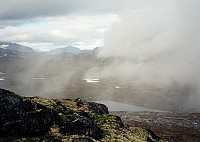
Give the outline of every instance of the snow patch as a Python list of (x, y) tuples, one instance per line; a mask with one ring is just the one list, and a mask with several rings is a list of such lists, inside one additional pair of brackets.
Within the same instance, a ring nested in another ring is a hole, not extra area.
[(121, 87), (117, 86), (114, 88), (119, 89), (123, 87)]
[(2, 44), (4, 45), (0, 45), (0, 48), (3, 48), (4, 49), (10, 45), (8, 45)]
[(88, 83), (95, 83), (99, 82), (100, 79), (95, 79), (97, 78), (93, 79), (82, 79), (84, 80)]
[(18, 56), (22, 58), (28, 58), (25, 56)]
[(47, 78), (39, 77), (35, 77), (31, 79), (38, 80), (43, 80)]

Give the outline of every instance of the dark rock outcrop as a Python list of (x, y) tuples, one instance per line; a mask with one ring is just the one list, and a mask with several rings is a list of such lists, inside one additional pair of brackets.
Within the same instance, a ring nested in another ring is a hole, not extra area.
[(0, 90), (0, 135), (1, 137), (12, 136), (31, 136), (42, 135), (47, 132), (54, 123), (54, 119), (56, 115), (54, 111), (45, 107), (45, 106), (32, 102), (28, 100), (27, 101), (23, 101), (21, 97), (16, 95), (12, 92), (1, 89)]
[(89, 107), (89, 109), (93, 110), (96, 114), (100, 115), (104, 114), (108, 114), (109, 113), (108, 108), (106, 105), (93, 102), (84, 102), (79, 98), (78, 97), (75, 101), (77, 102), (77, 106), (88, 105)]
[[(51, 109), (30, 100), (23, 100), (23, 98), (17, 95), (12, 92), (6, 90), (0, 89), (0, 137), (13, 136), (34, 136), (43, 135), (48, 132), (53, 124), (58, 124), (61, 134), (66, 135), (70, 135), (74, 134), (81, 135), (86, 135), (92, 137), (96, 139), (101, 139), (102, 131), (93, 120), (94, 117), (90, 113), (83, 111), (74, 112), (73, 110), (68, 108), (64, 106), (61, 102), (57, 101), (54, 109)], [(99, 105), (95, 103), (87, 103), (91, 109), (100, 114), (108, 112), (107, 108), (103, 105)]]
[(72, 134), (86, 135), (92, 137), (96, 139), (100, 139), (102, 134), (102, 132), (100, 128), (98, 127), (97, 126), (94, 122), (94, 121), (84, 116), (80, 116), (76, 117), (75, 116), (73, 117), (67, 118), (67, 120), (63, 121), (59, 124), (60, 128), (60, 132), (65, 135), (74, 135)]
[(94, 141), (88, 138), (76, 138), (78, 139), (74, 139), (73, 142), (94, 142)]
[(99, 104), (94, 102), (86, 102), (85, 104), (89, 105), (89, 109), (93, 110), (96, 114), (100, 115), (109, 113), (108, 108), (107, 106), (103, 104)]
[[(67, 108), (64, 106), (59, 102), (55, 103), (58, 105), (55, 110), (56, 110), (57, 113), (61, 113), (62, 114), (61, 118), (57, 121), (57, 123), (60, 128), (60, 133), (64, 135), (71, 135), (76, 134), (81, 135), (86, 135), (92, 137), (96, 139), (100, 139), (102, 134), (102, 130), (98, 127), (96, 123), (94, 122), (92, 114), (84, 111), (80, 111), (76, 112), (72, 110)], [(78, 101), (82, 102), (81, 100)], [(78, 100), (77, 98), (76, 100)]]
[(79, 141), (92, 142), (97, 140), (104, 141), (163, 141), (158, 139), (154, 133), (144, 129), (140, 128), (134, 128), (125, 126), (122, 122), (120, 117), (112, 115), (108, 113), (108, 109), (105, 105), (92, 102), (84, 102), (79, 98), (75, 100), (65, 99), (48, 99), (36, 97), (22, 97), (17, 95), (12, 92), (6, 90), (0, 89), (0, 141), (47, 141), (58, 142), (62, 141), (81, 142)]

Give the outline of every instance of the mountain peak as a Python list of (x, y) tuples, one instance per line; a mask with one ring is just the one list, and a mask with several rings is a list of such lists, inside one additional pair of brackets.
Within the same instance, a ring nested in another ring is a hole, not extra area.
[(25, 46), (15, 43), (9, 42), (4, 42), (0, 41), (0, 48), (13, 50), (17, 51), (26, 52), (33, 52), (34, 50), (32, 48)]
[(81, 50), (79, 48), (72, 46), (66, 46), (68, 47), (54, 49), (49, 51), (49, 53), (54, 54), (59, 54), (63, 53), (68, 52), (75, 54), (78, 54)]

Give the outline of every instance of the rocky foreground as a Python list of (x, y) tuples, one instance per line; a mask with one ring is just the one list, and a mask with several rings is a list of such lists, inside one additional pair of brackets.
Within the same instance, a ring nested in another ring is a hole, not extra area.
[(57, 142), (66, 141), (79, 142), (83, 141), (87, 142), (104, 141), (122, 141), (155, 142), (155, 141), (162, 142), (167, 141), (156, 136), (152, 131), (139, 127), (128, 126), (123, 124), (120, 117), (109, 114), (108, 109), (105, 105), (92, 102), (84, 102), (79, 99), (74, 100), (64, 99), (48, 99), (36, 97), (22, 97), (12, 92), (6, 90), (0, 89), (0, 141), (15, 141), (19, 142), (24, 141), (36, 141), (51, 142), (49, 141)]

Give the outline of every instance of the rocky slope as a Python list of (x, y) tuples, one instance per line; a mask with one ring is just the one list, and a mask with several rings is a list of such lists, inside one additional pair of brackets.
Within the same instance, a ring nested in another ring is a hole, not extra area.
[(61, 141), (71, 141), (75, 142), (82, 141), (86, 141), (90, 142), (97, 141), (147, 141), (151, 142), (154, 141), (166, 141), (156, 136), (153, 132), (147, 130), (139, 127), (134, 127), (128, 126), (123, 124), (120, 117), (109, 114), (108, 109), (105, 105), (92, 102), (84, 102), (80, 99), (73, 100), (67, 99), (48, 99), (36, 97), (23, 97), (19, 96), (12, 92), (6, 90), (0, 89), (0, 141), (45, 141), (43, 142), (52, 141), (56, 142)]

